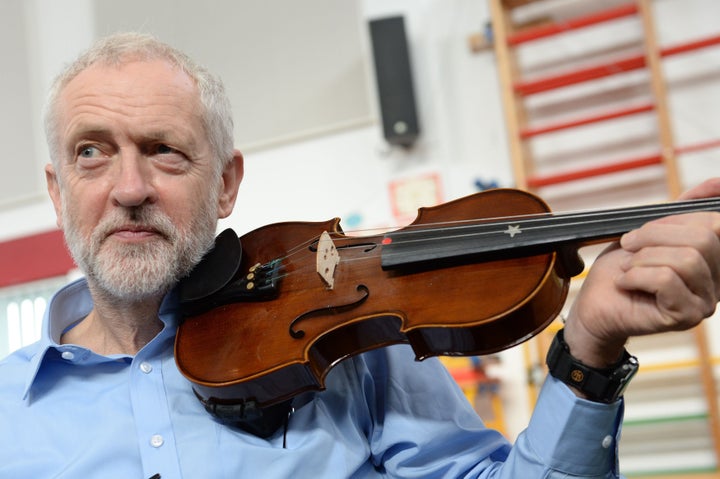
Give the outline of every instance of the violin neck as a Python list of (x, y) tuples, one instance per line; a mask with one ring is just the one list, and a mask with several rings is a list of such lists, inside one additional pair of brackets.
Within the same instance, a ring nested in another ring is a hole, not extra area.
[(720, 198), (710, 198), (636, 207), (630, 207), (574, 213), (548, 214), (491, 219), (483, 222), (464, 222), (430, 228), (426, 227), (418, 228), (409, 227), (384, 235), (382, 261), (383, 269), (393, 269), (440, 261), (456, 261), (471, 257), (482, 259), (486, 257), (490, 259), (548, 253), (570, 246), (574, 248), (596, 243), (615, 240), (625, 233), (641, 226), (649, 221), (676, 214), (704, 211), (720, 211)]

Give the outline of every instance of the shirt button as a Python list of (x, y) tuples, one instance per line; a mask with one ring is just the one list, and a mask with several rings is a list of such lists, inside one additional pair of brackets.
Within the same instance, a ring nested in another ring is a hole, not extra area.
[(603, 448), (607, 449), (608, 448), (613, 444), (613, 437), (610, 435), (608, 435), (604, 437), (601, 444)]
[(70, 361), (74, 359), (75, 358), (75, 354), (73, 352), (69, 351), (64, 351), (61, 353), (61, 357), (66, 360)]
[(143, 362), (139, 365), (141, 371), (147, 374), (151, 372), (153, 368), (152, 369), (152, 365), (148, 362)]
[(164, 440), (162, 436), (158, 434), (151, 436), (150, 441), (150, 445), (153, 447), (158, 448), (162, 446), (164, 442)]

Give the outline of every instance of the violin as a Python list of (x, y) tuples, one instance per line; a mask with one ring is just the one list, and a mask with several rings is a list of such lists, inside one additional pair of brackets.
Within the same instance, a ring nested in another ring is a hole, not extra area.
[(576, 213), (552, 214), (545, 201), (527, 192), (511, 189), (493, 189), (432, 207), (419, 209), (416, 220), (401, 229), (371, 236), (344, 235), (338, 218), (323, 222), (285, 222), (263, 226), (238, 238), (230, 229), (217, 236), (215, 247), (179, 286), (184, 318), (177, 332), (174, 357), (181, 372), (191, 381), (200, 400), (216, 415), (228, 408), (230, 417), (243, 417), (285, 403), (301, 392), (324, 389), (324, 379), (333, 366), (344, 359), (369, 350), (400, 343), (410, 343), (418, 360), (437, 355), (482, 355), (506, 349), (527, 340), (548, 326), (563, 308), (571, 278), (584, 270), (577, 248), (614, 239), (652, 219), (684, 212), (720, 210), (720, 198)]

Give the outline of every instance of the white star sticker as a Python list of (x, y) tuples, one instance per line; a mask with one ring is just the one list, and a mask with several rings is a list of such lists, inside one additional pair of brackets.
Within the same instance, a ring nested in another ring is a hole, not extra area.
[(510, 235), (510, 238), (514, 238), (515, 235), (523, 232), (520, 229), (520, 225), (514, 225), (516, 226), (508, 225), (508, 229), (507, 230), (502, 232)]

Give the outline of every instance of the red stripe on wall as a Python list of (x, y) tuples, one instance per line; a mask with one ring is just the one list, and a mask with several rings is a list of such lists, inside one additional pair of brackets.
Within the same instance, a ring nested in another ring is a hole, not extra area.
[(14, 285), (42, 279), (64, 275), (76, 267), (65, 245), (62, 231), (58, 230), (48, 231), (0, 243), (0, 287)]

